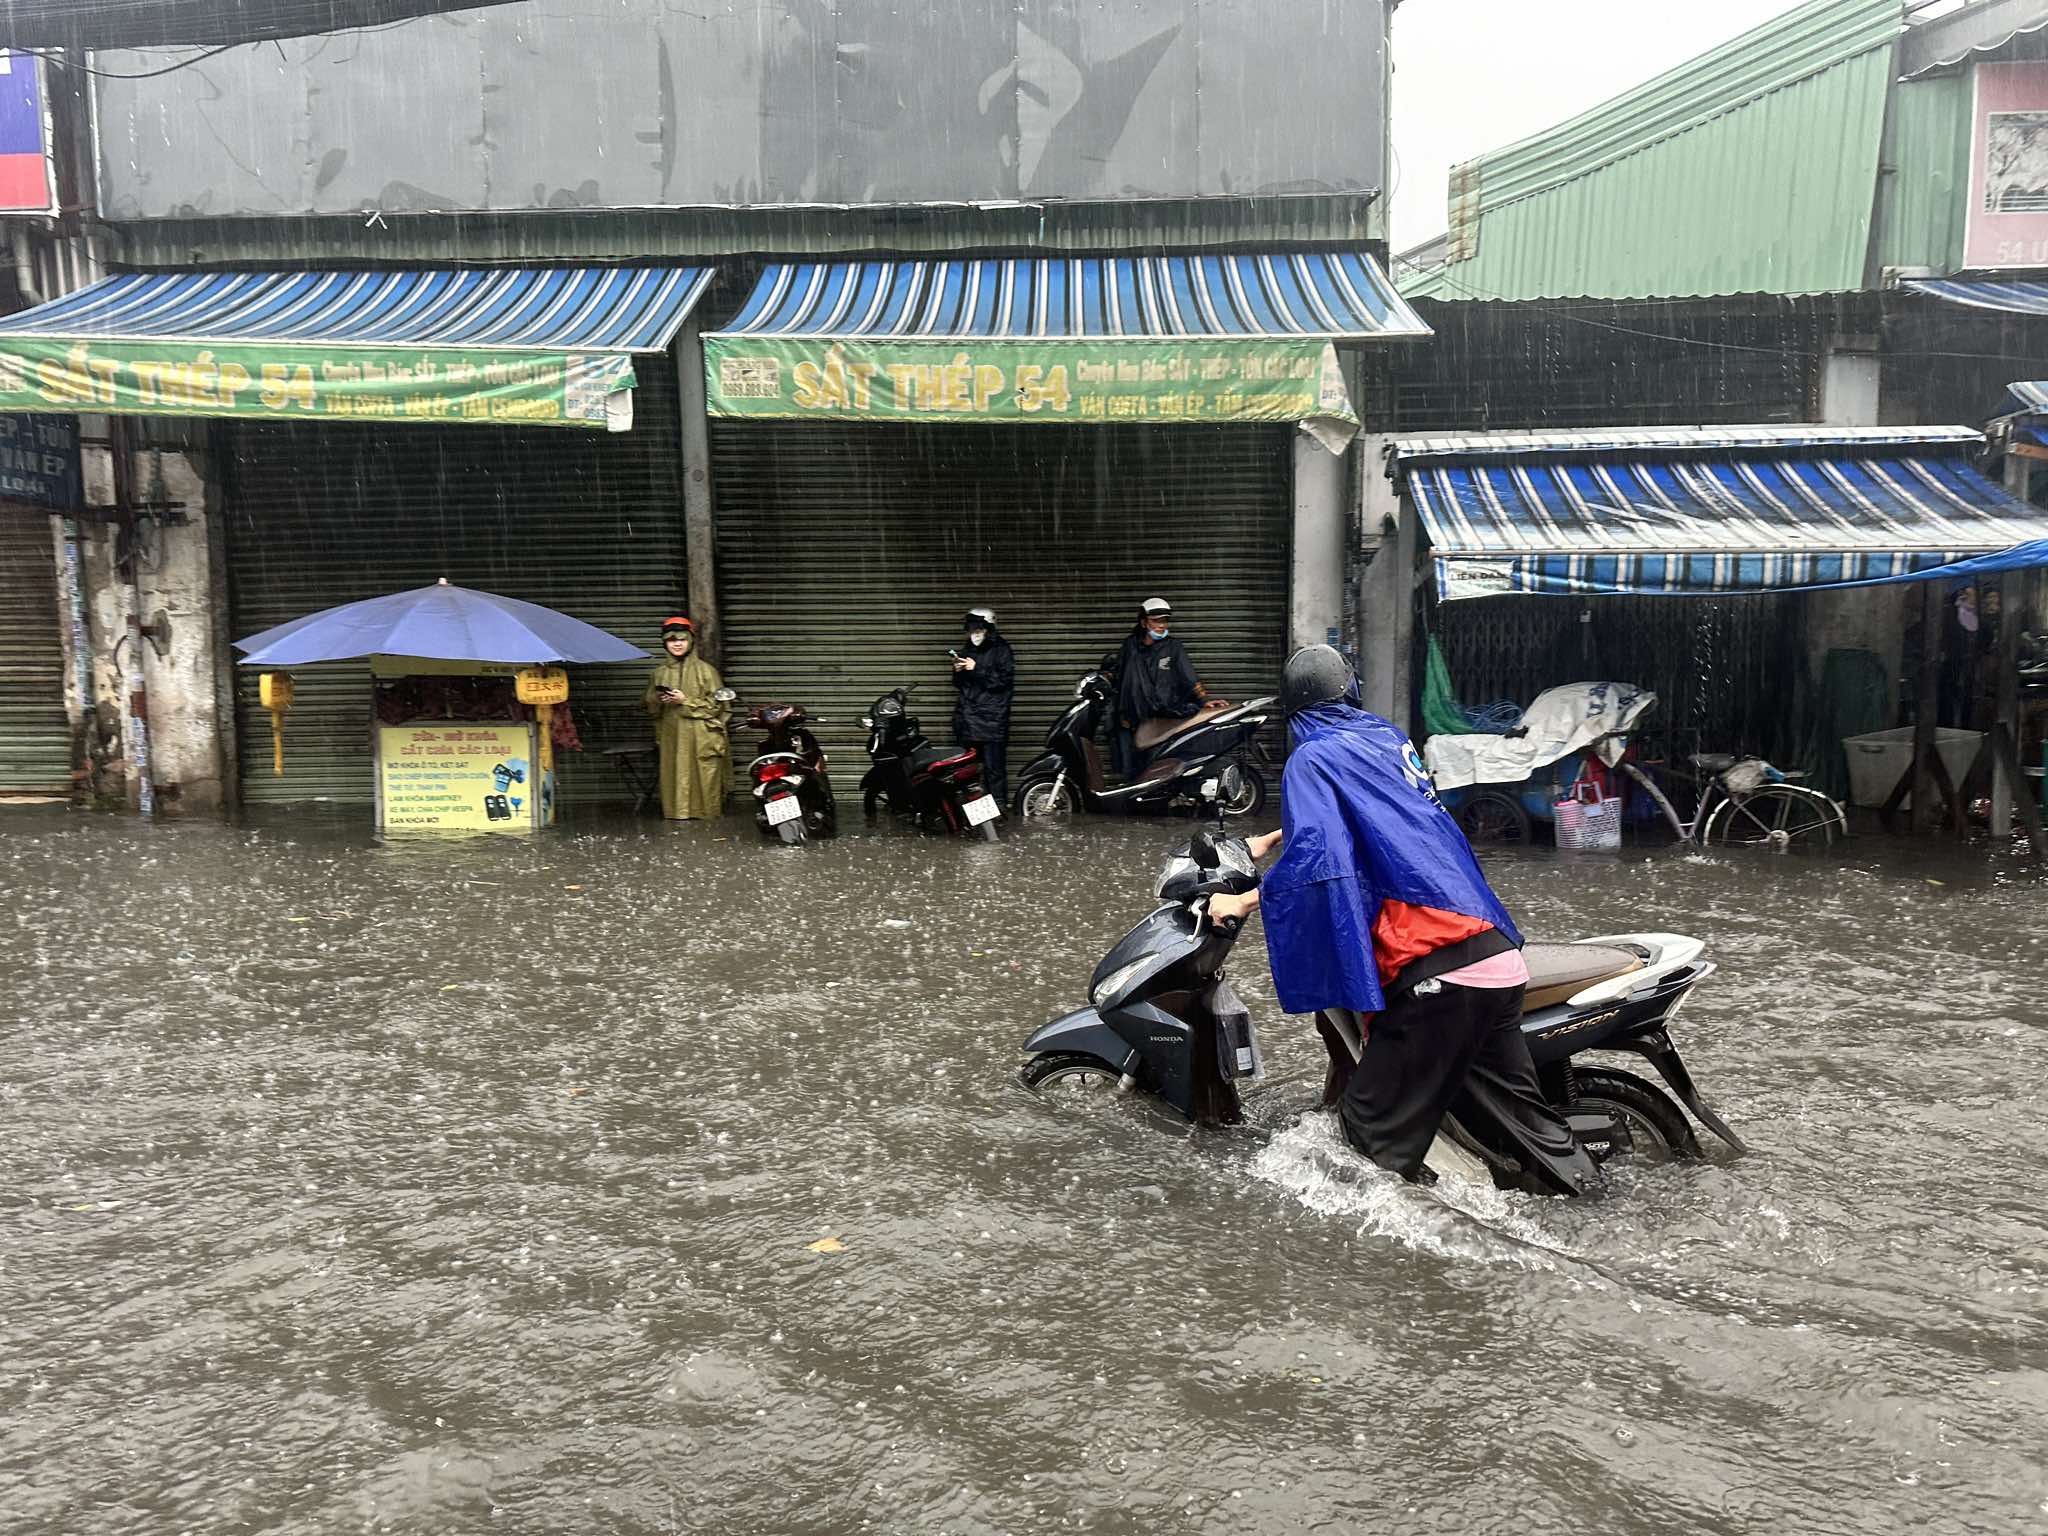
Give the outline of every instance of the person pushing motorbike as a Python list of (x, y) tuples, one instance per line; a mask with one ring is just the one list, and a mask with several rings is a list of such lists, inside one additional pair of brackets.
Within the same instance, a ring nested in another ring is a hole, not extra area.
[(1350, 1013), (1366, 1042), (1355, 1070), (1341, 1071), (1336, 1050), (1324, 1103), (1336, 1102), (1349, 1144), (1370, 1159), (1412, 1181), (1418, 1179), (1443, 1117), (1464, 1094), (1481, 1094), (1516, 1135), (1577, 1194), (1593, 1183), (1593, 1165), (1565, 1122), (1545, 1101), (1519, 1024), (1528, 974), (1514, 922), (1489, 886), (1456, 822), (1439, 801), (1414, 744), (1397, 727), (1360, 707), (1358, 681), (1339, 652), (1325, 644), (1298, 650), (1286, 663), (1280, 693), (1293, 747), (1283, 773), (1283, 828), (1250, 841), (1254, 857), (1285, 849), (1258, 891), (1210, 898), (1208, 915), (1219, 922), (1262, 909), (1276, 996), (1286, 1013)]

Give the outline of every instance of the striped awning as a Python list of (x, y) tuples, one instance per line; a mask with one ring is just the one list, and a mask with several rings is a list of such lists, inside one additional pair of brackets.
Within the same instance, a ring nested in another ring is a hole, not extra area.
[(634, 355), (666, 349), (712, 279), (711, 269), (562, 267), (320, 271), (163, 272), (119, 274), (0, 322), (0, 410), (409, 423), (445, 422), (630, 429)]
[(1392, 448), (1392, 472), (1413, 502), (1431, 546), (1439, 597), (1446, 600), (1513, 593), (1673, 595), (1781, 590), (1937, 574), (1953, 563), (2048, 538), (2048, 514), (2010, 495), (1973, 466), (1983, 436), (1966, 428), (1864, 429), (1761, 427), (1602, 433), (1538, 433), (1403, 439)]
[(2036, 316), (2048, 316), (2048, 281), (2011, 280), (1982, 277), (1978, 278), (1912, 279), (1900, 284), (1906, 289), (1949, 302), (1980, 309)]
[(386, 271), (121, 273), (0, 322), (0, 340), (16, 337), (95, 341), (288, 342), (343, 346), (490, 348), (629, 353), (665, 350), (714, 275), (709, 268), (472, 268)]
[(1370, 255), (1357, 251), (1055, 259), (903, 260), (769, 264), (745, 305), (721, 335), (759, 338), (1099, 340), (1110, 338), (1379, 340), (1432, 334)]

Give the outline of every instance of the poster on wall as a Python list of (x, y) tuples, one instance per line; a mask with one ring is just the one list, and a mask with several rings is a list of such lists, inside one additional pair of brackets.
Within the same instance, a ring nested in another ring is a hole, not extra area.
[(1966, 225), (1964, 266), (1970, 270), (2048, 266), (2048, 62), (1982, 64), (1976, 67), (1972, 165)]
[(534, 731), (531, 724), (440, 720), (378, 727), (378, 806), (381, 826), (396, 830), (530, 831), (553, 820), (553, 784), (536, 760)]
[(56, 205), (47, 148), (46, 117), (40, 60), (33, 55), (0, 50), (0, 212), (51, 212)]

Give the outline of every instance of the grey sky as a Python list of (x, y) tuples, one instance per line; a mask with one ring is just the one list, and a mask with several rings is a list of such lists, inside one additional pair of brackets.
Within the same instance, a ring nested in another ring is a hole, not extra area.
[(1577, 114), (1797, 6), (1792, 0), (1720, 0), (1713, 6), (1680, 5), (1668, 0), (1404, 0), (1394, 18), (1393, 139), (1396, 157), (1392, 204), (1394, 250), (1425, 241), (1445, 229), (1445, 180), (1451, 165), (1522, 138)]

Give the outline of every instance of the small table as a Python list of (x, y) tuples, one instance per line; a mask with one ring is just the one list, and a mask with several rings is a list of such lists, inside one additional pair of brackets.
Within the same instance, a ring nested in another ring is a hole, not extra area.
[(601, 753), (613, 762), (616, 772), (635, 796), (634, 812), (641, 815), (659, 794), (658, 747), (651, 743), (614, 746), (603, 748)]

